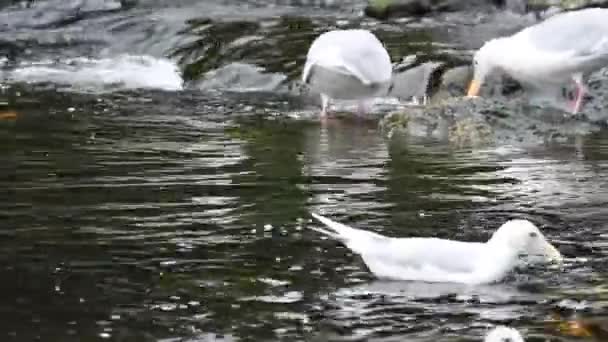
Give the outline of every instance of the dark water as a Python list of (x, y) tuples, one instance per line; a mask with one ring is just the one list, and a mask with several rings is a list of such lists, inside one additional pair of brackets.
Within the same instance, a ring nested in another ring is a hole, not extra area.
[[(341, 20), (356, 22), (356, 3), (330, 8), (240, 3), (155, 2), (102, 10), (58, 11), (35, 16), (36, 6), (57, 4), (43, 1), (30, 8), (15, 5), (4, 9), (3, 47), (10, 58), (5, 67), (2, 113), (15, 113), (0, 121), (0, 183), (5, 190), (0, 197), (0, 278), (0, 341), (269, 341), (273, 340), (475, 341), (480, 341), (488, 328), (501, 323), (517, 327), (531, 341), (577, 341), (558, 329), (555, 320), (606, 316), (608, 224), (608, 135), (603, 131), (565, 143), (533, 147), (509, 146), (466, 149), (431, 140), (385, 139), (374, 121), (342, 119), (322, 128), (315, 120), (289, 118), (303, 109), (319, 110), (287, 95), (206, 91), (196, 74), (220, 68), (240, 58), (290, 79), (296, 78), (306, 48), (298, 43)], [(360, 260), (344, 248), (305, 228), (311, 223), (309, 211), (319, 211), (339, 221), (396, 236), (431, 236), (476, 241), (486, 240), (494, 228), (510, 218), (522, 217), (535, 221), (567, 258), (563, 269), (538, 268), (514, 274), (501, 284), (478, 286), (375, 281)], [(192, 55), (174, 52), (196, 41), (183, 35), (189, 24), (243, 42), (193, 49)], [(271, 89), (285, 87), (281, 77), (250, 75), (244, 66), (225, 79), (212, 78), (220, 84), (252, 84)], [(170, 68), (158, 61), (173, 54), (188, 80), (182, 88)], [(128, 49), (132, 54), (150, 56), (142, 62), (116, 57)], [(235, 17), (247, 24), (219, 24), (217, 19)], [(257, 46), (249, 35), (276, 37)], [(409, 47), (404, 42), (402, 51), (394, 44), (390, 53), (401, 57)], [(280, 46), (295, 57), (266, 48), (265, 44)], [(214, 20), (206, 25), (202, 9)], [(90, 60), (77, 62), (71, 58), (84, 55)], [(252, 18), (242, 19), (244, 5)], [(457, 59), (463, 52), (454, 51), (449, 57)], [(71, 34), (83, 39), (64, 41)], [(153, 89), (134, 90), (143, 84)]]

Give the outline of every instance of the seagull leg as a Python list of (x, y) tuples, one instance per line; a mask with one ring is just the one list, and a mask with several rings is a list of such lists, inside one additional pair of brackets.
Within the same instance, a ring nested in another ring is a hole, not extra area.
[(326, 122), (327, 120), (327, 110), (329, 106), (329, 97), (326, 97), (328, 96), (322, 94), (321, 97), (322, 105), (322, 109), (320, 115), (320, 119), (322, 122)]
[(422, 102), (424, 106), (427, 106), (428, 105), (430, 100), (428, 95), (425, 94), (423, 97), (423, 101)]
[(587, 90), (586, 87), (583, 82), (583, 78), (581, 73), (576, 73), (578, 74), (573, 75), (573, 79), (576, 85), (576, 89), (575, 98), (573, 103), (572, 114), (577, 114), (580, 110), (582, 105), (582, 101)]
[(363, 101), (359, 101), (357, 105), (357, 112), (358, 116), (364, 116), (367, 111), (367, 107), (365, 102)]

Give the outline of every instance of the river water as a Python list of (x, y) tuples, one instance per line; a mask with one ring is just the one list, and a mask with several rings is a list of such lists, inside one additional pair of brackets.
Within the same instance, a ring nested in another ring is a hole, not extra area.
[[(370, 26), (396, 38), (388, 44), (394, 60), (411, 52), (460, 59), (470, 47), (451, 45), (440, 39), (466, 32), (465, 24), (457, 33), (433, 22), (378, 24), (359, 16), (363, 3), (346, 1), (326, 7), (262, 2), (184, 1), (81, 1), (13, 3), (0, 10), (0, 50), (6, 54), (2, 74), (3, 118), (0, 122), (0, 182), (5, 190), (0, 198), (1, 341), (276, 341), (480, 341), (490, 327), (503, 323), (517, 328), (531, 341), (568, 341), (574, 339), (557, 327), (559, 321), (606, 316), (606, 277), (608, 254), (608, 134), (602, 130), (567, 141), (534, 146), (502, 145), (469, 149), (430, 139), (402, 138), (386, 139), (374, 121), (342, 119), (323, 127), (313, 118), (320, 108), (291, 93), (285, 81), (297, 79), (309, 41), (329, 26)], [(308, 229), (313, 210), (343, 222), (393, 236), (432, 236), (481, 242), (510, 217), (532, 219), (567, 258), (562, 269), (542, 267), (518, 272), (499, 284), (476, 286), (374, 280), (356, 254)]]

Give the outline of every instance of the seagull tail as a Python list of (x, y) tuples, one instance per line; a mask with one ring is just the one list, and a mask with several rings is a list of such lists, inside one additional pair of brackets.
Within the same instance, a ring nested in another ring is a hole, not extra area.
[(360, 242), (368, 241), (371, 239), (383, 239), (384, 237), (376, 233), (353, 228), (340, 223), (336, 222), (318, 214), (310, 213), (313, 217), (325, 225), (328, 229), (309, 227), (311, 229), (326, 235), (344, 243), (350, 248), (353, 243), (357, 245)]
[(338, 234), (325, 229), (313, 227), (307, 227), (310, 229), (318, 232), (337, 240), (341, 241), (344, 239)]

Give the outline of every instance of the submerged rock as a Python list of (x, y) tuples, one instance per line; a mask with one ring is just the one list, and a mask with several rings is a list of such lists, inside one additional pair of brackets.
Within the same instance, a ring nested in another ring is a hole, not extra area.
[(481, 146), (503, 144), (528, 145), (536, 145), (548, 142), (565, 142), (580, 136), (589, 134), (606, 127), (608, 116), (608, 110), (595, 111), (589, 110), (596, 115), (583, 114), (571, 115), (555, 109), (532, 106), (525, 100), (516, 98), (506, 101), (496, 98), (476, 98), (456, 97), (438, 101), (426, 107), (413, 107), (405, 111), (390, 113), (381, 120), (380, 126), (385, 135), (390, 138), (396, 135), (403, 135), (440, 140), (458, 146)]
[[(438, 102), (425, 107), (419, 106), (410, 108), (406, 111), (389, 113), (380, 121), (380, 128), (389, 139), (395, 135), (405, 135), (423, 138), (430, 138), (442, 141), (454, 142), (458, 144), (483, 145), (491, 144), (494, 139), (494, 130), (488, 122), (478, 112), (481, 102), (463, 98), (454, 98)], [(485, 108), (491, 108), (496, 104), (492, 101), (484, 101)]]

